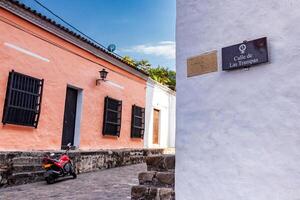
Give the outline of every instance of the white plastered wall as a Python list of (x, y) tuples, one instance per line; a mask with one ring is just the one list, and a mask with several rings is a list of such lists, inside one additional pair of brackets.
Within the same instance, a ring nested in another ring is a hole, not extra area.
[[(300, 195), (300, 24), (300, 1), (294, 0), (224, 0), (220, 1), (210, 0), (177, 0), (176, 54), (177, 78), (176, 177), (176, 200), (300, 200)], [(255, 39), (264, 36), (268, 37), (270, 63), (251, 68), (249, 71), (239, 70), (228, 72), (221, 71), (221, 48), (248, 40)], [(219, 72), (188, 78), (186, 74), (186, 58), (207, 52), (212, 50), (218, 50)]]
[[(149, 79), (147, 83), (146, 101), (145, 116), (145, 125), (144, 144), (146, 148), (175, 148), (175, 105), (176, 101), (175, 92), (164, 86), (150, 79)], [(160, 110), (159, 123), (159, 144), (157, 145), (153, 144), (153, 115), (154, 109)]]

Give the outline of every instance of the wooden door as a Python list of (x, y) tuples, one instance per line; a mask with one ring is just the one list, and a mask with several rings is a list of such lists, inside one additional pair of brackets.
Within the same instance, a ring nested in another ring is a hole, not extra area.
[(160, 119), (159, 121), (160, 115), (160, 111), (156, 109), (154, 109), (153, 120), (153, 144), (159, 144), (159, 125)]
[(64, 118), (63, 125), (62, 144), (62, 149), (64, 149), (67, 145), (70, 142), (72, 146), (74, 144), (74, 140), (75, 124), (76, 114), (77, 98), (78, 92), (76, 89), (70, 88), (68, 86), (67, 90), (65, 104)]

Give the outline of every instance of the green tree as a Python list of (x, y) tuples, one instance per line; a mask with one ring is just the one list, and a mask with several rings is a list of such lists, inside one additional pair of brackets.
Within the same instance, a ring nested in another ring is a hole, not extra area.
[(148, 74), (149, 72), (149, 76), (154, 80), (164, 85), (166, 85), (170, 88), (174, 90), (175, 90), (176, 86), (176, 72), (172, 70), (170, 70), (166, 67), (159, 66), (156, 68), (150, 68)]
[(168, 73), (169, 80), (168, 87), (174, 90), (176, 90), (176, 72), (172, 70), (169, 70)]
[(145, 60), (143, 59), (139, 61), (134, 62), (136, 63), (136, 67), (148, 73), (148, 72), (151, 67), (151, 65), (148, 60)]
[(137, 65), (136, 66), (136, 61), (132, 58), (129, 56), (124, 56), (123, 59), (123, 61), (132, 66), (136, 67)]
[(149, 74), (150, 77), (154, 80), (164, 85), (165, 85), (174, 90), (176, 89), (176, 72), (172, 70), (169, 70), (167, 67), (159, 66), (155, 68), (151, 67), (151, 65), (148, 60), (145, 60), (143, 59), (139, 61), (135, 60), (129, 56), (124, 56), (123, 59), (123, 61), (132, 66), (136, 68), (144, 71)]
[(164, 67), (158, 66), (157, 68), (153, 68), (149, 69), (149, 74), (152, 79), (162, 84), (167, 85), (167, 84), (169, 81), (168, 73), (168, 69)]

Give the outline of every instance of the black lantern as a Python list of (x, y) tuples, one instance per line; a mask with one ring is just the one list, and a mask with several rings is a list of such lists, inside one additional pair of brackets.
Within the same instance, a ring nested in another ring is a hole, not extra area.
[(96, 85), (100, 84), (100, 81), (106, 81), (106, 78), (108, 73), (105, 69), (101, 69), (103, 70), (99, 71), (100, 77), (101, 78), (96, 80)]

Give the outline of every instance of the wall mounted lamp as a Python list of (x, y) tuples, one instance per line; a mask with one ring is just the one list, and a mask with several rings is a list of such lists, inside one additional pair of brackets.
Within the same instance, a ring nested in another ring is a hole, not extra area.
[(100, 77), (101, 78), (96, 80), (96, 85), (100, 85), (101, 80), (102, 81), (106, 81), (106, 78), (108, 73), (105, 69), (101, 69), (103, 70), (99, 71)]

